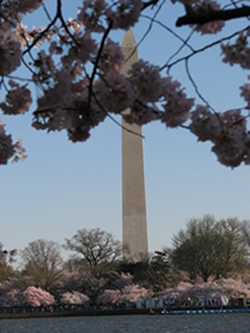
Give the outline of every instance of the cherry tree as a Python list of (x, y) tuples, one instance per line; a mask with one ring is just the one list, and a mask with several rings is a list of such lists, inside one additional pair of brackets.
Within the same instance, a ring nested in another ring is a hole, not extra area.
[[(249, 22), (250, 8), (245, 1), (183, 0), (153, 0), (149, 1), (133, 0), (108, 1), (102, 0), (84, 0), (73, 18), (65, 18), (63, 14), (63, 0), (54, 0), (56, 4), (56, 11), (53, 15), (48, 11), (45, 0), (1, 0), (0, 5), (0, 88), (5, 97), (0, 102), (2, 116), (23, 114), (30, 110), (33, 99), (36, 105), (31, 126), (39, 130), (54, 131), (67, 131), (69, 140), (73, 142), (86, 141), (90, 136), (90, 131), (110, 116), (120, 114), (127, 122), (142, 125), (154, 121), (159, 121), (169, 128), (182, 127), (192, 132), (201, 141), (211, 141), (212, 151), (217, 155), (219, 162), (227, 166), (236, 167), (242, 163), (249, 164), (250, 160), (249, 110), (250, 106), (250, 83), (242, 83), (238, 92), (242, 98), (243, 106), (229, 110), (215, 110), (201, 93), (193, 78), (189, 68), (189, 60), (197, 54), (217, 45), (221, 45), (222, 61), (232, 66), (240, 66), (244, 71), (250, 68), (250, 49), (248, 43), (250, 33)], [(126, 77), (121, 74), (121, 68), (128, 59), (124, 59), (120, 45), (110, 38), (113, 30), (126, 30), (139, 23), (142, 16), (149, 18), (151, 25), (158, 24), (181, 41), (179, 49), (173, 51), (172, 57), (161, 67), (140, 59), (134, 64)], [(6, 164), (10, 159), (17, 161), (26, 157), (21, 141), (13, 142), (12, 136), (6, 132), (5, 125), (0, 122), (0, 164)], [(171, 69), (180, 62), (185, 63), (186, 71), (190, 82), (193, 86), (201, 103), (188, 96), (181, 84), (171, 74)], [(175, 18), (177, 31), (173, 31), (166, 23), (157, 21), (157, 15), (162, 9), (165, 3), (178, 9), (179, 13)], [(27, 14), (33, 15), (36, 10), (43, 10), (47, 18), (42, 27), (28, 27), (22, 22)], [(207, 34), (214, 35), (214, 41), (197, 49), (192, 46), (191, 39), (194, 32), (203, 36)], [(228, 36), (216, 37), (224, 28), (225, 22), (240, 20), (241, 28)], [(182, 26), (190, 26), (190, 36), (184, 39), (179, 33)], [(21, 67), (27, 71), (27, 77), (21, 77), (18, 71)], [(38, 97), (32, 91), (32, 84), (41, 92)], [(127, 107), (132, 111), (128, 114), (122, 113)], [(179, 53), (184, 49), (188, 52), (182, 57)]]
[(150, 290), (148, 290), (135, 284), (130, 284), (132, 285), (125, 286), (121, 291), (120, 301), (131, 302), (136, 302), (136, 301), (147, 297), (150, 296)]
[(88, 302), (89, 301), (89, 297), (79, 292), (75, 291), (71, 292), (67, 292), (62, 295), (60, 299), (62, 303), (73, 304), (83, 304)]
[(117, 302), (119, 300), (120, 296), (120, 292), (121, 291), (117, 290), (106, 289), (102, 294), (97, 297), (96, 302), (98, 304), (105, 304), (103, 305), (109, 304), (113, 304)]
[(6, 307), (11, 306), (15, 306), (21, 304), (23, 300), (22, 294), (20, 290), (18, 289), (11, 289), (2, 296), (0, 298), (0, 305)]
[(50, 305), (54, 303), (55, 301), (53, 296), (48, 292), (40, 288), (37, 288), (33, 286), (29, 286), (23, 293), (23, 296), (24, 302), (30, 304), (35, 307), (37, 307), (43, 305)]
[(177, 286), (173, 288), (169, 288), (157, 294), (158, 297), (163, 299), (169, 304), (181, 304), (185, 303), (190, 302), (191, 299), (198, 301), (199, 299), (203, 299), (203, 302), (209, 305), (208, 299), (212, 299), (217, 300), (217, 305), (221, 305), (221, 297), (225, 296), (229, 299), (237, 299), (241, 297), (249, 297), (250, 294), (249, 283), (245, 283), (240, 279), (234, 279), (230, 278), (228, 279), (222, 279), (219, 281), (212, 281), (193, 284), (185, 282), (180, 282)]

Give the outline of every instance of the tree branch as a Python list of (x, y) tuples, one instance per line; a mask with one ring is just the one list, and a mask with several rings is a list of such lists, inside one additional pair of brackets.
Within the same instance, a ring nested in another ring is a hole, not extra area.
[(200, 25), (214, 21), (225, 21), (238, 18), (250, 16), (250, 7), (248, 6), (242, 6), (244, 7), (234, 9), (226, 10), (216, 10), (211, 8), (211, 6), (208, 10), (200, 11), (193, 11), (193, 10), (186, 15), (179, 18), (176, 22), (176, 26), (179, 27), (185, 25), (196, 24), (200, 24)]

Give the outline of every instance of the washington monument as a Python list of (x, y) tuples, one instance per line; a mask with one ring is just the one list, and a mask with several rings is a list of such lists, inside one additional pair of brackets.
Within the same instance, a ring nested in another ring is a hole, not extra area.
[[(124, 258), (130, 261), (135, 262), (140, 260), (144, 257), (148, 255), (148, 246), (147, 231), (146, 208), (145, 192), (144, 177), (143, 148), (142, 139), (142, 130), (140, 126), (134, 124), (131, 125), (122, 120), (122, 126), (130, 131), (122, 130), (122, 180), (123, 224), (123, 254)], [(138, 53), (135, 39), (131, 30), (128, 30), (125, 34), (122, 44), (122, 51), (125, 58), (125, 62), (122, 72), (125, 76), (132, 65), (132, 64), (138, 60)], [(124, 111), (129, 113), (129, 109)]]

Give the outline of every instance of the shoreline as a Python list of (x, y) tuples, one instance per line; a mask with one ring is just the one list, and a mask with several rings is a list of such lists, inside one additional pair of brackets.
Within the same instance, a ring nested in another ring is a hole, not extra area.
[(139, 315), (170, 315), (183, 314), (181, 315), (190, 314), (194, 315), (197, 314), (206, 314), (235, 313), (250, 313), (250, 307), (246, 307), (244, 308), (192, 308), (186, 309), (180, 308), (172, 309), (174, 308), (162, 309), (117, 309), (77, 311), (56, 311), (52, 312), (48, 311), (21, 312), (17, 312), (9, 313), (11, 312), (0, 313), (0, 319), (21, 319), (40, 318), (63, 317), (71, 317), (100, 316)]

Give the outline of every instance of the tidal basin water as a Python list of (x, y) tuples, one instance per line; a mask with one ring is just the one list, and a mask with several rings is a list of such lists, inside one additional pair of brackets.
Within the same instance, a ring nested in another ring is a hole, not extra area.
[(0, 319), (0, 333), (126, 333), (176, 333), (180, 332), (197, 333), (250, 333), (250, 313), (243, 313), (241, 314), (209, 314), (187, 315), (134, 315), (112, 316), (78, 317), (71, 317), (28, 319)]

